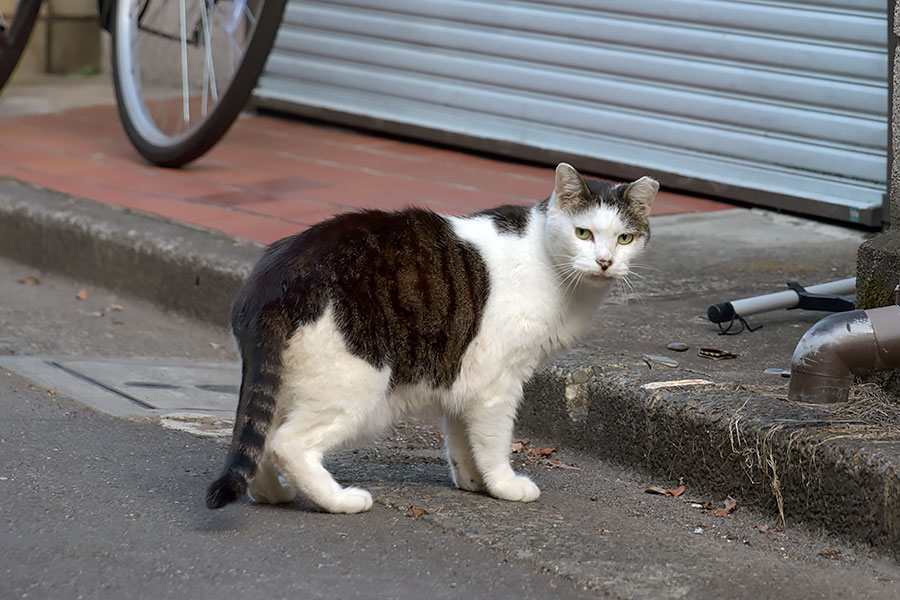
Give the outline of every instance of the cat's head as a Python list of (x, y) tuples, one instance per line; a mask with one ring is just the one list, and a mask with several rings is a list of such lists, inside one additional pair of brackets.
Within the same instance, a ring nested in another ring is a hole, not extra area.
[(602, 283), (627, 277), (633, 259), (642, 251), (650, 237), (649, 216), (652, 203), (660, 185), (650, 177), (643, 177), (634, 182), (615, 185), (607, 182), (592, 180), (588, 182), (569, 164), (560, 163), (556, 170), (555, 189), (547, 204), (547, 226), (548, 244), (552, 260), (562, 272), (590, 283)]

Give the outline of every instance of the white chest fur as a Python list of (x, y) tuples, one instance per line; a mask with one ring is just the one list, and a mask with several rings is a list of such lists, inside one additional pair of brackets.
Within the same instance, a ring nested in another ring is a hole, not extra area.
[(478, 334), (464, 354), (459, 378), (453, 390), (464, 396), (476, 390), (500, 393), (528, 378), (541, 360), (553, 353), (572, 346), (588, 327), (593, 313), (609, 286), (594, 289), (588, 302), (572, 301), (553, 266), (546, 246), (544, 214), (534, 208), (525, 236), (497, 232), (490, 218), (484, 217), (451, 219), (457, 235), (473, 244), (486, 262), (490, 278), (490, 293)]

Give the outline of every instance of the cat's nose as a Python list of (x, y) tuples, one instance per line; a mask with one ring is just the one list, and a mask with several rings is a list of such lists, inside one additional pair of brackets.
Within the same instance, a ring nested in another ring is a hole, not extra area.
[(602, 258), (596, 258), (596, 261), (603, 271), (606, 271), (613, 263), (612, 259)]

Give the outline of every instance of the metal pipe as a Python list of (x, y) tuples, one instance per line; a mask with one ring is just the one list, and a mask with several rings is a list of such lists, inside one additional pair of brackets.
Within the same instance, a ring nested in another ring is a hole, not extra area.
[(792, 359), (789, 395), (790, 400), (814, 403), (842, 402), (848, 399), (850, 386), (856, 376), (869, 374), (875, 371), (900, 368), (900, 306), (894, 305), (875, 309), (858, 310), (832, 314), (819, 321), (806, 332), (796, 346)]
[[(796, 307), (800, 301), (800, 296), (796, 291), (790, 290), (778, 292), (711, 305), (708, 309), (707, 314), (709, 320), (715, 323), (722, 323), (734, 319), (736, 314), (745, 317), (759, 313)], [(848, 278), (810, 286), (806, 288), (807, 292), (816, 294), (847, 295), (855, 293), (856, 278)]]

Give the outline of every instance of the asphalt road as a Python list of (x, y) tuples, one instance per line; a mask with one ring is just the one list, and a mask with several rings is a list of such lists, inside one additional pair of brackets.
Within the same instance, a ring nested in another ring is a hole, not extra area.
[[(797, 526), (781, 532), (772, 516), (756, 514), (741, 504), (727, 517), (680, 500), (686, 499), (721, 507), (725, 499), (714, 490), (688, 489), (679, 499), (645, 493), (649, 486), (677, 487), (680, 473), (656, 478), (595, 457), (566, 451), (564, 440), (533, 440), (523, 449), (562, 446), (552, 456), (568, 469), (523, 452), (515, 455), (517, 467), (533, 476), (544, 492), (539, 502), (522, 506), (452, 489), (441, 454), (439, 434), (428, 424), (414, 421), (401, 425), (376, 445), (335, 457), (331, 465), (338, 478), (368, 486), (377, 501), (371, 513), (351, 516), (323, 515), (301, 500), (284, 507), (265, 507), (244, 503), (211, 513), (203, 505), (204, 488), (223, 464), (224, 442), (165, 429), (155, 422), (134, 422), (110, 417), (3, 370), (0, 383), (0, 598), (321, 598), (735, 598), (896, 598), (900, 569), (895, 560)], [(79, 301), (80, 283), (0, 260), (0, 352), (84, 356), (234, 359), (227, 332), (168, 315), (144, 303), (89, 287)], [(414, 517), (410, 505), (439, 512)], [(42, 280), (37, 286), (17, 282), (28, 275)]]

